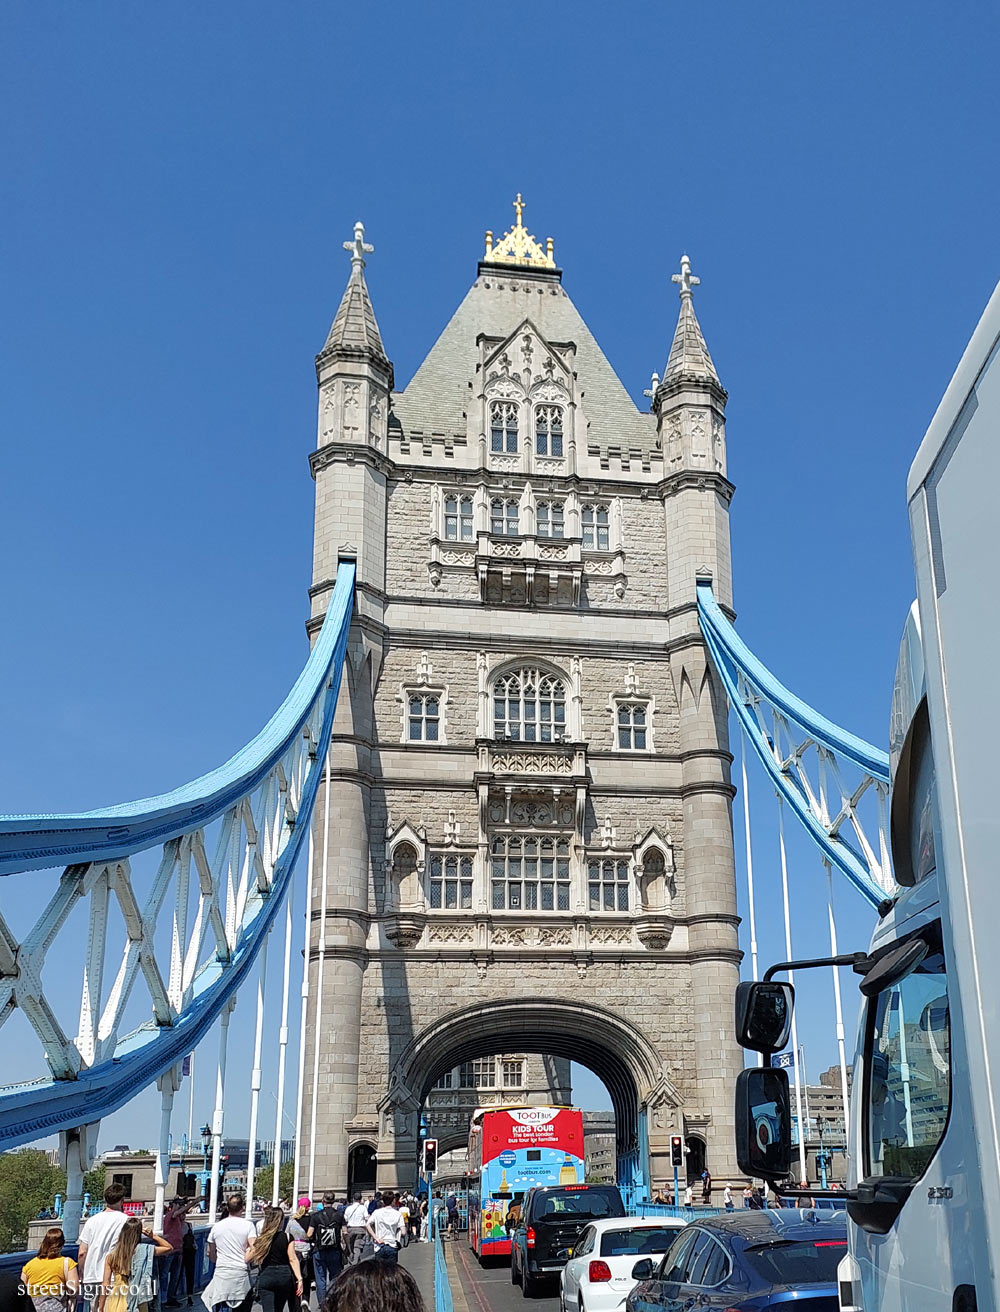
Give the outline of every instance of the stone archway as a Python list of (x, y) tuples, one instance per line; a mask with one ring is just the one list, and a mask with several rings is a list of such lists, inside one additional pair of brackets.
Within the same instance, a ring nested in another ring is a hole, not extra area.
[(670, 1134), (681, 1129), (681, 1100), (651, 1040), (622, 1015), (580, 1000), (557, 998), (505, 998), (457, 1009), (437, 1019), (417, 1035), (401, 1053), (392, 1073), (390, 1089), (380, 1104), (378, 1153), (381, 1179), (388, 1185), (410, 1181), (417, 1153), (419, 1112), (427, 1094), (441, 1075), (461, 1063), (509, 1049), (568, 1058), (593, 1070), (609, 1091), (615, 1113), (618, 1159), (636, 1158), (648, 1144), (648, 1162), (640, 1165), (645, 1180), (668, 1178)]

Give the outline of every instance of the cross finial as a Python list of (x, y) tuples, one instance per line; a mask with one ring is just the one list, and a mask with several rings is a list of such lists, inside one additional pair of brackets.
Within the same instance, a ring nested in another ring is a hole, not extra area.
[(518, 228), (522, 227), (522, 214), (524, 206), (522, 199), (521, 193), (518, 193), (513, 204), (516, 214), (516, 225)]
[(692, 274), (689, 257), (684, 253), (681, 258), (681, 264), (680, 273), (672, 275), (672, 282), (679, 284), (681, 298), (691, 297), (693, 287), (700, 284), (700, 279)]
[(365, 267), (364, 254), (374, 253), (374, 246), (364, 241), (364, 225), (359, 219), (354, 226), (354, 240), (344, 242), (343, 247), (346, 251), (351, 252), (352, 267)]

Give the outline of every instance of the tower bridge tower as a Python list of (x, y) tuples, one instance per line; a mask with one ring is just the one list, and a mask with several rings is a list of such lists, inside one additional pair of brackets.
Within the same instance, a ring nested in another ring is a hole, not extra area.
[(520, 195), (513, 228), (487, 244), (472, 286), (409, 384), (397, 392), (366, 284), (364, 228), (356, 226), (348, 285), (318, 363), (318, 443), (310, 462), (317, 487), (312, 628), (320, 625), (341, 559), (357, 560), (357, 607), (326, 776), (317, 803), (312, 845), (309, 995), (300, 1140), (311, 1188), (346, 1186), (353, 1153), (377, 1154), (379, 1184), (413, 1183), (421, 1106), (447, 1072), (494, 1053), (541, 1054), (590, 1066), (609, 1088), (616, 1108), (620, 1170), (654, 1185), (670, 1179), (669, 1136), (681, 1132), (718, 1178), (734, 1172), (732, 1086), (743, 1059), (732, 1034), (732, 1000), (739, 964), (726, 709), (697, 626), (695, 576), (710, 571), (721, 602), (731, 604), (725, 429), (726, 399), (695, 313), (688, 257), (680, 265), (680, 314), (662, 375), (650, 387), (651, 414), (637, 409), (564, 289), (551, 238), (542, 246), (525, 227)]

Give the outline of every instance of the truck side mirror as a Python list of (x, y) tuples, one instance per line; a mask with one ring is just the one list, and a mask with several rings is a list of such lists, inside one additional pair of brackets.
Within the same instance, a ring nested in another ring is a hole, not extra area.
[(794, 1001), (794, 987), (788, 982), (746, 982), (738, 984), (735, 1002), (735, 1023), (737, 1039), (741, 1046), (768, 1055), (782, 1050), (787, 1044), (791, 1026)]
[(792, 1155), (789, 1086), (787, 1072), (780, 1068), (761, 1067), (744, 1069), (737, 1079), (735, 1117), (737, 1160), (740, 1172), (750, 1177), (771, 1181), (783, 1179), (790, 1173)]

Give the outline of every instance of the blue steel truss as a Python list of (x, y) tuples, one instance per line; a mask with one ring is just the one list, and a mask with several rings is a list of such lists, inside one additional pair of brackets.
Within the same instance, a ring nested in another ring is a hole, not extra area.
[[(890, 780), (888, 754), (832, 723), (785, 688), (750, 651), (719, 607), (709, 582), (698, 582), (697, 599), (701, 629), (732, 706), (750, 743), (777, 789), (819, 847), (824, 860), (835, 866), (874, 907), (897, 890), (890, 868), (887, 804)], [(867, 823), (862, 803), (874, 801), (874, 814)]]
[[(65, 865), (58, 888), (31, 931), (19, 942), (0, 915), (0, 1026), (18, 1006), (24, 1010), (43, 1047), (51, 1078), (0, 1088), (0, 1150), (100, 1119), (124, 1104), (191, 1053), (244, 982), (287, 893), (294, 864), (306, 836), (330, 740), (353, 606), (355, 565), (341, 561), (325, 620), (307, 663), (288, 696), (263, 730), (225, 765), (180, 788), (160, 796), (82, 814), (0, 817), (0, 875)], [(45, 994), (41, 976), (46, 957), (75, 905), (89, 900), (90, 918), (78, 1035), (67, 1039)], [(125, 928), (124, 951), (109, 989), (103, 986), (109, 912), (116, 900)], [(144, 906), (132, 882), (131, 858), (157, 846), (163, 850)], [(127, 1033), (119, 1033), (133, 987), (141, 977), (149, 991), (152, 1017)], [(170, 947), (164, 947), (164, 908), (173, 892)]]

